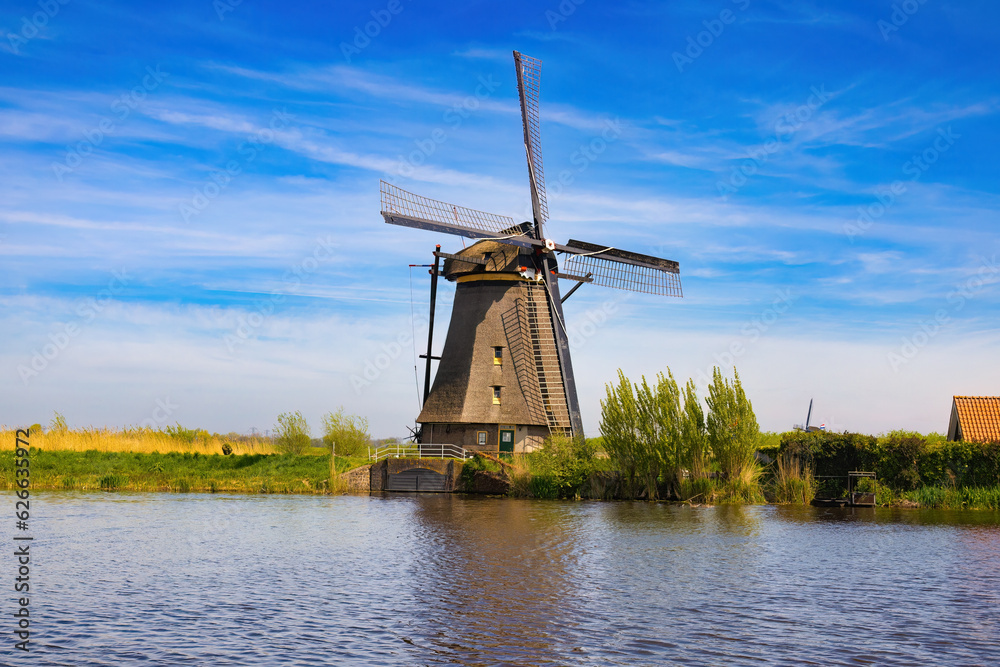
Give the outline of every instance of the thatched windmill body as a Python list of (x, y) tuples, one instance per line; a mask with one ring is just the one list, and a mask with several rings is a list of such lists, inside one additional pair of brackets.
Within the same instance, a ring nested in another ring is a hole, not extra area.
[[(431, 289), (431, 323), (428, 340), (423, 408), (418, 417), (420, 443), (453, 444), (473, 450), (518, 451), (534, 449), (550, 434), (575, 436), (583, 433), (562, 303), (583, 283), (667, 296), (682, 296), (678, 262), (574, 240), (559, 245), (544, 235), (543, 225), (548, 217), (540, 143), (538, 106), (540, 62), (514, 51), (534, 220), (518, 224), (510, 217), (488, 213), (414, 195), (388, 183), (381, 182), (382, 215), (387, 223), (474, 238), (478, 242), (454, 255), (436, 250)], [(456, 283), (452, 317), (441, 357), (431, 356), (436, 283), (439, 274)], [(560, 296), (559, 279), (577, 283), (565, 296)], [(430, 387), (431, 359), (439, 359), (438, 371)], [(558, 266), (557, 255), (563, 255), (563, 269)]]

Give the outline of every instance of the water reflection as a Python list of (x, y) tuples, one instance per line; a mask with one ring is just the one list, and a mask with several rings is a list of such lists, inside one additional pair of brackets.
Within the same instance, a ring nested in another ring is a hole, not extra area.
[(996, 513), (782, 507), (705, 507), (644, 503), (556, 502), (437, 495), (341, 497), (73, 494), (38, 496), (38, 587), (36, 595), (40, 650), (32, 657), (35, 665), (99, 665), (140, 662), (154, 665), (409, 664), (859, 664), (998, 664), (1000, 615), (1000, 520)]
[(426, 636), (436, 655), (472, 665), (489, 660), (491, 655), (530, 656), (532, 660), (566, 662), (575, 647), (565, 646), (557, 638), (574, 633), (581, 612), (579, 567), (576, 550), (579, 523), (572, 509), (559, 504), (514, 500), (498, 503), (493, 499), (462, 499), (451, 496), (415, 496), (414, 519), (419, 526), (415, 545), (420, 571), (408, 582), (418, 607), (422, 608), (421, 623), (434, 630)]

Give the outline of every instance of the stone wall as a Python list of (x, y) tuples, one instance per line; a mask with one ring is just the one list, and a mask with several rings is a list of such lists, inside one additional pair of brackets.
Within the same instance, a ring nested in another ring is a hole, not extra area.
[(365, 465), (346, 472), (340, 475), (340, 482), (343, 486), (345, 491), (352, 492), (370, 492), (371, 488), (371, 471), (372, 465)]
[(369, 489), (371, 493), (381, 493), (385, 487), (386, 479), (387, 460), (382, 460), (370, 466), (370, 484)]

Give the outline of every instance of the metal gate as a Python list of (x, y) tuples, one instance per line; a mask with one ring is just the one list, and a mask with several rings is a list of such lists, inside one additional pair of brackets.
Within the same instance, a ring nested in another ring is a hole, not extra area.
[(386, 491), (427, 492), (446, 492), (447, 477), (430, 469), (420, 468), (416, 468), (397, 473), (387, 475)]

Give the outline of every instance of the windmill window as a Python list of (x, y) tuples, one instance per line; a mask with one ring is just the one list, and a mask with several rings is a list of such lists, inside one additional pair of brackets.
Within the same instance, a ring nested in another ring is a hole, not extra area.
[(487, 442), (487, 431), (478, 431), (477, 434), (477, 442), (479, 446), (486, 446)]
[(498, 405), (500, 404), (501, 394), (501, 386), (493, 386), (493, 404)]
[(493, 353), (494, 365), (502, 365), (503, 355), (503, 347), (493, 347)]

